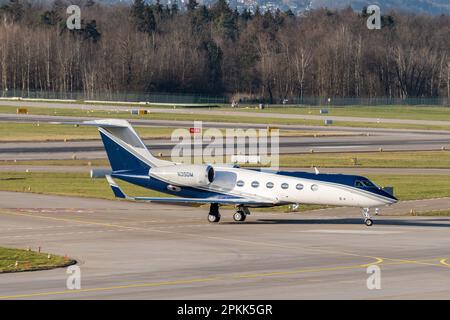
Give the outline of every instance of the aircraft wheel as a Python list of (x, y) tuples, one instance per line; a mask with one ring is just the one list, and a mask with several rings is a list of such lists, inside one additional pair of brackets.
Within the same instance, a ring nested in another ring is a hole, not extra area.
[(220, 221), (220, 214), (216, 215), (209, 214), (208, 217), (208, 221), (211, 223), (216, 223)]
[(246, 213), (245, 215), (244, 213), (240, 211), (236, 211), (233, 216), (233, 219), (238, 222), (242, 222), (245, 221), (246, 217)]
[(371, 219), (366, 219), (365, 222), (366, 226), (372, 226), (373, 224), (373, 220)]

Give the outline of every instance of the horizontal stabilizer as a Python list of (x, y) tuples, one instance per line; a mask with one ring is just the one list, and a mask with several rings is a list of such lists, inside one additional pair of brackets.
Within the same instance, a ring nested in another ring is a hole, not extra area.
[(50, 124), (63, 124), (67, 125), (86, 126), (92, 126), (97, 127), (112, 128), (114, 127), (125, 128), (129, 127), (129, 123), (125, 120), (119, 119), (101, 119), (99, 120), (90, 120), (78, 122), (53, 122)]

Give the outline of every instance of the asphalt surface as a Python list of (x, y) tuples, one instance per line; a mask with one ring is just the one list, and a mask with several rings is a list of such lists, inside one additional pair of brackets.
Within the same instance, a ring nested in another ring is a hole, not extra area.
[[(373, 133), (396, 134), (406, 133), (409, 134), (449, 134), (449, 131), (445, 130), (406, 129), (378, 128), (363, 127), (327, 126), (301, 125), (283, 124), (276, 124), (275, 127), (285, 130), (319, 131), (332, 132), (336, 131), (343, 132)], [(28, 115), (4, 114), (0, 113), (0, 122), (15, 122), (34, 123), (38, 122), (47, 123), (71, 123), (95, 119), (95, 117), (82, 117), (62, 116), (54, 115), (50, 116), (46, 115)], [(160, 127), (188, 128), (193, 126), (193, 121), (167, 120), (141, 119), (132, 118), (134, 119), (127, 119), (130, 123), (137, 126)], [(240, 122), (239, 123), (227, 122), (202, 121), (203, 128), (240, 128), (244, 129), (253, 128), (267, 128), (267, 124), (250, 123)], [(46, 107), (50, 107), (47, 103)]]
[[(67, 273), (65, 269), (0, 275), (0, 299), (274, 299), (447, 299), (450, 295), (450, 282), (449, 217), (376, 216), (375, 225), (370, 228), (363, 225), (358, 209), (340, 208), (293, 214), (264, 212), (254, 212), (245, 223), (231, 222), (231, 211), (222, 210), (222, 221), (218, 224), (209, 224), (206, 220), (206, 208), (200, 208), (17, 193), (0, 192), (0, 246), (36, 249), (39, 245), (43, 251), (76, 258), (81, 271), (81, 290), (66, 290)], [(386, 214), (404, 213), (421, 205), (427, 209), (437, 207), (450, 207), (450, 198), (400, 203), (382, 212)], [(368, 277), (367, 266), (377, 265), (381, 271), (381, 289), (369, 290), (366, 285)]]
[[(396, 151), (439, 150), (443, 148), (450, 149), (450, 131), (433, 130), (395, 129), (336, 127), (293, 125), (277, 125), (280, 129), (322, 132), (332, 132), (349, 133), (351, 136), (305, 137), (280, 137), (279, 149), (281, 154), (320, 152), (367, 152), (383, 150), (388, 151)], [(99, 140), (93, 141), (44, 142), (12, 142), (0, 143), (0, 155), (3, 160), (68, 159), (75, 157), (87, 159), (102, 158), (106, 157), (102, 144)], [(75, 122), (92, 119), (87, 117), (48, 116), (29, 115), (0, 114), (0, 122), (44, 122), (48, 123)], [(143, 119), (131, 119), (132, 125), (147, 126), (180, 127), (187, 128), (194, 124), (190, 121), (152, 120)], [(151, 139), (146, 142), (151, 151), (156, 154), (160, 153), (164, 156), (169, 156), (175, 144), (169, 140)], [(203, 122), (203, 128), (215, 127), (220, 128), (267, 128), (265, 124)], [(86, 106), (75, 104), (53, 103), (20, 102), (2, 101), (8, 105), (21, 106), (50, 106), (54, 108), (82, 108)], [(193, 113), (216, 112), (207, 110), (191, 109), (166, 109), (176, 111)], [(93, 109), (110, 110), (107, 108), (122, 109), (124, 107), (109, 106), (92, 106)], [(274, 114), (257, 114), (263, 116)], [(286, 116), (284, 113), (279, 116)]]
[[(279, 137), (279, 154), (292, 154), (316, 152), (370, 152), (382, 150), (387, 151), (415, 151), (420, 150), (424, 151), (433, 150), (450, 149), (450, 134), (424, 134), (405, 133), (396, 135), (376, 134), (352, 136), (310, 137)], [(107, 157), (100, 139), (87, 141), (49, 142), (6, 142), (0, 143), (0, 153), (2, 160), (49, 159), (70, 159), (75, 155), (79, 158), (90, 159)], [(145, 141), (149, 150), (155, 154), (160, 153), (164, 156), (170, 156), (173, 148), (179, 142), (173, 142), (168, 139), (151, 139)], [(236, 154), (236, 149), (226, 147), (228, 142), (221, 143), (203, 144), (203, 148), (208, 147), (223, 147), (223, 154)], [(245, 147), (248, 153), (248, 142)], [(270, 153), (270, 138), (268, 148)]]
[[(450, 126), (450, 121), (428, 120), (397, 119), (385, 118), (351, 117), (335, 116), (323, 115), (325, 116), (315, 115), (307, 115), (276, 113), (261, 113), (244, 111), (206, 110), (199, 108), (152, 108), (150, 109), (154, 112), (165, 113), (186, 114), (218, 115), (266, 118), (293, 119), (316, 120), (324, 121), (326, 119), (335, 121), (356, 122), (382, 123), (399, 124), (426, 125), (441, 125)], [(145, 106), (122, 107), (111, 105), (91, 105), (87, 103), (83, 104), (71, 103), (53, 103), (50, 105), (44, 102), (2, 101), (1, 104), (5, 106), (26, 107), (49, 107), (57, 109), (74, 109), (97, 110), (112, 111), (128, 109), (137, 109)]]

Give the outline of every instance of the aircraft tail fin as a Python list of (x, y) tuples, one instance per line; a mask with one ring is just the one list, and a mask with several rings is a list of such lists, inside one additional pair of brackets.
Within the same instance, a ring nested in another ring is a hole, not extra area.
[(97, 126), (99, 131), (113, 172), (120, 171), (126, 171), (143, 172), (148, 173), (149, 168), (170, 164), (171, 162), (159, 159), (154, 157), (128, 121), (120, 119), (104, 119), (100, 120), (84, 121), (79, 125), (92, 126)]

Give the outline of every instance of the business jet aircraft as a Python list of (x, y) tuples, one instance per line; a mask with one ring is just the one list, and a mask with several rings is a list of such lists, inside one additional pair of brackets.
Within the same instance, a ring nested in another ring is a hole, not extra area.
[[(282, 172), (272, 173), (223, 165), (197, 165), (176, 163), (156, 158), (151, 154), (130, 124), (126, 120), (112, 119), (85, 121), (79, 124), (98, 127), (112, 170), (104, 175), (116, 197), (139, 201), (170, 203), (187, 203), (210, 204), (208, 219), (212, 224), (220, 221), (219, 205), (233, 205), (237, 208), (233, 217), (235, 221), (244, 221), (250, 213), (249, 208), (270, 207), (291, 204), (312, 204), (361, 207), (365, 224), (370, 227), (373, 223), (370, 214), (370, 209), (398, 202), (396, 198), (364, 177), (351, 175), (296, 172)], [(131, 197), (125, 194), (114, 180), (115, 178), (143, 187), (176, 196), (164, 198), (158, 197)]]

